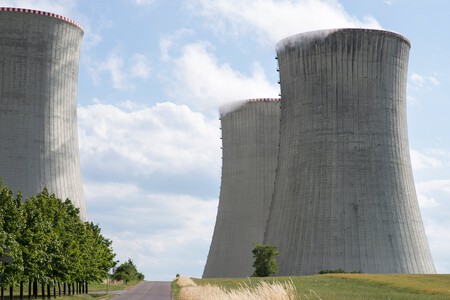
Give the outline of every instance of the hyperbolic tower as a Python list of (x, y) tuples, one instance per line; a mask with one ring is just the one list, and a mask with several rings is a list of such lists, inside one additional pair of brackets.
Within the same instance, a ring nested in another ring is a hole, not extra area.
[(296, 35), (280, 41), (277, 46), (283, 104), (281, 114), (279, 159), (270, 214), (264, 241), (278, 246), (281, 253), (277, 260), (280, 268), (279, 275), (304, 275), (317, 273), (323, 269), (343, 269), (347, 271), (361, 271), (367, 273), (436, 273), (424, 230), (414, 185), (409, 152), (406, 116), (406, 90), (407, 68), (410, 43), (400, 35), (385, 31), (356, 29), (329, 30)]
[(0, 8), (0, 175), (6, 186), (15, 191), (20, 191), (27, 197), (40, 192), (46, 186), (50, 192), (63, 199), (68, 198), (80, 209), (80, 215), (83, 220), (87, 220), (80, 167), (77, 130), (76, 103), (79, 57), (83, 30), (78, 24), (67, 18), (54, 14), (35, 10), (11, 8)]
[(253, 264), (252, 251), (255, 243), (262, 243), (269, 210), (277, 162), (279, 131), (280, 105), (279, 99), (253, 99), (235, 105), (234, 110), (228, 106), (221, 107), (221, 117), (223, 152), (222, 181), (218, 211), (212, 242), (203, 275), (204, 278), (225, 277), (243, 277), (250, 276), (253, 272), (252, 262)]

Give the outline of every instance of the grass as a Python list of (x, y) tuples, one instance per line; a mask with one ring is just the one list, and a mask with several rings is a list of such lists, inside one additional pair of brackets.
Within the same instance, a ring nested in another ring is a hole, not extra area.
[[(113, 298), (118, 295), (109, 294), (109, 292), (121, 290), (127, 290), (131, 288), (135, 285), (141, 281), (134, 281), (136, 282), (122, 283), (90, 283), (88, 288), (90, 293), (93, 292), (98, 292), (98, 294), (80, 294), (68, 296), (58, 296), (55, 298), (52, 297), (51, 299), (64, 300), (87, 300), (91, 299), (102, 300)], [(14, 287), (14, 299), (19, 299), (19, 287)], [(5, 300), (9, 299), (9, 287), (5, 287), (4, 294)], [(28, 299), (28, 285), (24, 286), (24, 299)], [(37, 298), (38, 300), (43, 299), (41, 295), (41, 290), (40, 285), (38, 289), (39, 294)], [(49, 297), (44, 299), (50, 299)], [(108, 294), (105, 292), (108, 291)], [(30, 299), (34, 299), (33, 297)], [(53, 294), (53, 288), (52, 291)]]
[(197, 285), (216, 285), (228, 290), (238, 289), (241, 285), (247, 285), (253, 288), (259, 281), (285, 283), (291, 280), (297, 291), (299, 299), (362, 299), (366, 300), (375, 299), (389, 299), (393, 300), (410, 299), (414, 300), (423, 299), (450, 299), (450, 275), (415, 275), (391, 274), (387, 275), (381, 274), (326, 274), (322, 275), (290, 277), (248, 278), (208, 279), (193, 279)]
[(197, 285), (191, 278), (181, 276), (176, 279), (176, 284), (179, 288), (178, 293), (173, 293), (174, 299), (183, 300), (207, 300), (211, 299), (218, 300), (296, 300), (296, 290), (291, 280), (282, 283), (278, 282), (259, 281), (258, 283), (250, 285), (243, 283), (236, 289), (230, 289), (217, 285), (206, 284), (204, 285)]

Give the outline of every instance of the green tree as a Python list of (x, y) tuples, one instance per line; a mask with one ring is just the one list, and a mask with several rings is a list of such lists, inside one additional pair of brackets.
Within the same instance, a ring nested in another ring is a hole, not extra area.
[(24, 224), (21, 203), (21, 196), (20, 194), (15, 198), (13, 192), (3, 185), (3, 184), (0, 180), (0, 257), (3, 263), (0, 264), (0, 285), (2, 288), (6, 286), (12, 286), (18, 282), (22, 282), (23, 276), (23, 265), (21, 248), (17, 240), (23, 230)]
[(270, 275), (278, 272), (278, 267), (275, 258), (279, 253), (276, 246), (268, 244), (256, 244), (252, 252), (255, 260), (254, 261), (253, 266), (255, 269), (253, 276), (260, 277), (266, 277)]
[(131, 259), (128, 259), (128, 261), (123, 263), (117, 267), (117, 268), (112, 276), (111, 276), (113, 280), (122, 281), (126, 283), (132, 281), (140, 281), (144, 279), (144, 275), (143, 274), (138, 272), (136, 267)]

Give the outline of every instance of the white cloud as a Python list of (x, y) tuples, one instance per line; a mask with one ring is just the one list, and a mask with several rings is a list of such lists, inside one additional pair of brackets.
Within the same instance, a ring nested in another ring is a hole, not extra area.
[(116, 258), (122, 261), (132, 258), (139, 270), (152, 280), (166, 280), (180, 273), (200, 277), (204, 266), (213, 230), (218, 201), (217, 199), (210, 199), (204, 200), (186, 195), (174, 195), (149, 193), (132, 184), (116, 183), (101, 183), (87, 182), (85, 186), (88, 208), (98, 206), (95, 213), (90, 215), (90, 219), (95, 223), (102, 224), (103, 234), (113, 241), (114, 250), (117, 254)]
[(423, 89), (432, 90), (432, 88), (438, 86), (440, 83), (438, 79), (434, 76), (430, 75), (420, 75), (414, 72), (410, 75), (410, 79), (411, 87), (416, 90), (421, 90)]
[(450, 179), (436, 179), (434, 180), (426, 181), (417, 183), (416, 186), (417, 188), (420, 193), (424, 193), (438, 190), (438, 191), (442, 192), (446, 194), (450, 194)]
[(207, 43), (201, 42), (186, 45), (183, 49), (180, 57), (174, 59), (175, 66), (172, 74), (168, 92), (172, 98), (184, 103), (188, 103), (196, 108), (204, 111), (211, 110), (217, 111), (218, 106), (231, 101), (250, 98), (257, 98), (278, 97), (278, 86), (268, 80), (260, 64), (256, 62), (253, 63), (253, 70), (250, 75), (244, 74), (234, 69), (227, 63), (222, 63), (209, 51), (212, 47)]
[(412, 149), (410, 150), (411, 160), (413, 170), (435, 169), (436, 168), (442, 167), (444, 164), (442, 161), (435, 157), (427, 153), (427, 154)]
[(129, 78), (136, 78), (145, 80), (149, 78), (151, 69), (149, 60), (145, 55), (137, 53), (131, 56), (131, 57), (127, 62), (123, 56), (119, 54), (117, 50), (114, 50), (109, 53), (105, 60), (93, 63), (90, 69), (90, 72), (95, 84), (100, 84), (103, 74), (109, 74), (112, 85), (114, 89), (127, 91), (134, 90), (136, 86), (132, 82)]
[(425, 226), (426, 232), (428, 239), (429, 244), (432, 254), (435, 265), (438, 273), (444, 274), (448, 274), (450, 271), (450, 263), (449, 259), (450, 247), (450, 223), (447, 221), (450, 219), (442, 220), (435, 220), (431, 219), (425, 221)]
[(157, 104), (153, 106), (134, 105), (129, 101), (119, 106), (108, 104), (94, 104), (78, 108), (78, 114), (80, 145), (80, 154), (84, 165), (91, 170), (95, 169), (105, 173), (114, 172), (122, 172), (134, 174), (152, 174), (156, 172), (168, 174), (185, 174), (191, 172), (200, 172), (217, 175), (220, 165), (220, 133), (217, 119), (210, 120), (200, 113), (194, 112), (185, 105), (177, 105), (169, 102)]
[(149, 77), (151, 68), (150, 69), (150, 64), (148, 59), (145, 55), (139, 54), (134, 54), (132, 58), (132, 63), (130, 72), (130, 76), (136, 78), (146, 79)]
[(204, 0), (190, 0), (189, 5), (193, 13), (197, 13), (207, 18), (209, 24), (211, 24), (222, 33), (229, 32), (239, 35), (243, 33), (256, 34), (259, 39), (272, 43), (296, 33), (322, 29), (339, 28), (381, 28), (381, 26), (372, 16), (366, 16), (361, 20), (348, 14), (338, 0), (250, 0), (246, 1), (236, 0), (218, 0), (214, 1)]
[(433, 198), (429, 198), (421, 194), (419, 194), (417, 195), (420, 208), (425, 209), (430, 208), (434, 208), (440, 206), (440, 203)]
[(133, 0), (134, 3), (138, 5), (145, 6), (149, 6), (154, 4), (157, 0)]
[(61, 0), (57, 1), (51, 0), (0, 0), (0, 6), (7, 7), (12, 7), (33, 9), (51, 12), (65, 16), (70, 17), (73, 10), (76, 5), (76, 0)]
[(171, 34), (163, 36), (160, 40), (159, 44), (161, 55), (162, 62), (163, 61), (169, 61), (171, 57), (170, 51), (175, 47), (173, 46), (179, 46), (178, 43), (183, 37), (193, 34), (193, 31), (189, 29), (183, 28), (176, 31)]

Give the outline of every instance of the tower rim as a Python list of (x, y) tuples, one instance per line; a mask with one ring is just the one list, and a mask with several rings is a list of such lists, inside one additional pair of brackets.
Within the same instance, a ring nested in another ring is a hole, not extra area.
[(8, 7), (0, 7), (0, 12), (7, 12), (26, 13), (40, 15), (51, 17), (57, 19), (62, 20), (69, 23), (74, 25), (79, 28), (83, 33), (85, 31), (84, 30), (81, 24), (67, 17), (54, 13), (46, 11), (33, 9), (24, 8)]
[(288, 44), (291, 44), (305, 39), (324, 38), (331, 34), (339, 32), (353, 32), (376, 33), (381, 33), (387, 35), (392, 36), (399, 39), (403, 41), (411, 48), (411, 42), (406, 37), (399, 33), (382, 29), (357, 28), (343, 27), (345, 28), (334, 28), (301, 32), (284, 38), (278, 41), (276, 45), (277, 52), (283, 48)]

